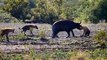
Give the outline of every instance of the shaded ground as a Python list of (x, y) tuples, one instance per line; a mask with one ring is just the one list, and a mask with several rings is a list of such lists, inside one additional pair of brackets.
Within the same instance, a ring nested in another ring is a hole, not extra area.
[[(78, 36), (82, 35), (83, 31), (82, 30), (80, 31), (76, 29), (75, 28), (74, 32), (77, 37), (72, 37), (72, 33), (70, 38), (65, 38), (67, 37), (67, 33), (65, 32), (61, 32), (57, 35), (61, 38), (51, 38), (52, 33), (51, 29), (51, 25), (47, 24), (35, 24), (37, 25), (39, 29), (38, 30), (34, 29), (33, 32), (35, 36), (33, 37), (28, 37), (29, 39), (14, 40), (10, 40), (10, 42), (8, 42), (5, 40), (1, 41), (0, 44), (1, 44), (0, 47), (0, 52), (4, 52), (8, 53), (15, 52), (20, 53), (24, 51), (29, 51), (30, 49), (41, 50), (45, 50), (49, 49), (47, 50), (61, 49), (65, 50), (78, 49), (91, 49), (95, 48), (96, 44), (92, 38), (92, 36), (94, 36), (96, 32), (96, 31), (101, 30), (106, 30), (107, 32), (107, 24), (103, 23), (104, 24), (99, 23), (101, 24), (87, 24), (83, 25), (86, 26), (91, 30), (91, 34), (90, 37), (80, 37)], [(16, 33), (10, 33), (10, 35), (17, 35), (21, 33), (19, 29), (18, 28), (23, 26), (27, 24), (12, 23), (0, 23), (0, 28), (5, 27), (12, 27), (16, 29), (15, 32)], [(45, 38), (46, 38), (45, 40), (41, 39), (40, 40), (40, 35), (38, 38), (38, 34), (42, 33), (43, 30), (45, 33)], [(28, 30), (26, 34), (29, 35), (30, 35), (29, 32)]]

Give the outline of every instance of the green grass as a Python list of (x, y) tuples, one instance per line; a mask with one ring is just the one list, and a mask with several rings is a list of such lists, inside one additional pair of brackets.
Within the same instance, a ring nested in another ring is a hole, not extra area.
[[(23, 35), (25, 34), (21, 33), (15, 36), (9, 36), (9, 40), (18, 40), (26, 38), (27, 37)], [(5, 36), (1, 37), (3, 36), (0, 36), (0, 42), (2, 40), (6, 40)]]
[(13, 40), (18, 40), (26, 38), (26, 36), (22, 33), (19, 34), (15, 36), (14, 36)]
[(0, 53), (0, 59), (3, 60), (81, 60), (79, 59), (88, 60), (107, 60), (107, 49), (102, 49), (88, 50), (83, 51), (81, 50), (82, 51), (78, 50), (71, 51), (65, 52), (60, 50), (50, 51), (44, 51), (46, 50), (42, 51), (38, 51), (40, 52), (35, 51), (32, 49), (31, 51), (23, 54), (6, 54)]
[(35, 37), (45, 38), (46, 37), (46, 33), (45, 30), (46, 32), (46, 27), (43, 27), (39, 28), (38, 36)]
[(100, 30), (100, 32), (99, 30), (93, 38), (101, 47), (107, 47), (107, 32), (103, 30)]

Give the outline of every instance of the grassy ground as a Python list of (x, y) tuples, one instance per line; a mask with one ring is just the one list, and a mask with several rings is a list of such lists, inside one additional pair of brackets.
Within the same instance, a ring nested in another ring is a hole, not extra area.
[[(27, 24), (15, 23), (0, 23), (0, 28), (6, 27), (10, 27), (15, 28), (15, 33), (10, 33), (10, 42), (7, 42), (4, 37), (3, 41), (0, 41), (0, 59), (3, 60), (107, 60), (107, 49), (104, 49), (96, 48), (97, 44), (93, 39), (92, 37), (98, 32), (96, 31), (103, 30), (107, 31), (107, 27), (106, 27), (107, 25), (105, 24), (92, 24), (86, 25), (91, 31), (90, 37), (78, 37), (83, 33), (83, 31), (75, 30), (74, 31), (75, 35), (78, 36), (77, 38), (71, 36), (70, 38), (66, 38), (67, 34), (66, 32), (61, 32), (57, 35), (61, 38), (51, 38), (52, 33), (51, 29), (51, 25), (45, 24), (38, 24), (36, 25), (40, 28), (38, 30), (34, 29), (33, 32), (35, 36), (31, 37), (28, 37), (29, 38), (31, 39), (25, 39), (23, 38), (28, 38), (22, 34), (18, 28), (19, 27), (21, 27)], [(41, 37), (45, 37), (46, 39), (46, 40), (44, 43), (43, 40), (41, 40)], [(29, 31), (28, 31), (25, 33), (29, 35)]]
[(0, 53), (0, 59), (3, 60), (107, 60), (107, 49), (102, 49), (88, 50), (71, 50), (66, 52), (61, 50), (55, 49), (57, 50), (51, 51), (44, 51), (46, 50), (40, 51), (34, 51), (33, 49), (28, 52), (21, 54), (6, 54)]

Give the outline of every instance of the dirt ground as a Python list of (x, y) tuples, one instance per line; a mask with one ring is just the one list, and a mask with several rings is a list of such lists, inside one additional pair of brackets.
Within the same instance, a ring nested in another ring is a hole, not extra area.
[[(59, 38), (51, 38), (52, 34), (51, 25), (47, 24), (35, 24), (37, 25), (39, 29), (34, 29), (33, 32), (33, 34), (36, 36), (32, 37), (28, 37), (31, 39), (16, 40), (10, 40), (10, 42), (5, 41), (7, 40), (0, 41), (0, 52), (10, 53), (13, 52), (17, 52), (19, 53), (25, 51), (29, 51), (30, 49), (41, 50), (45, 50), (49, 49), (47, 50), (61, 49), (65, 50), (78, 49), (90, 49), (94, 48), (96, 44), (92, 38), (96, 33), (99, 30), (106, 30), (107, 32), (107, 24), (105, 23), (101, 23), (97, 24), (82, 24), (83, 26), (87, 26), (90, 30), (91, 32), (90, 37), (78, 37), (84, 33), (82, 32), (84, 31), (75, 29), (74, 30), (73, 29), (74, 33), (77, 37), (72, 37), (72, 33), (71, 32), (71, 37), (69, 38), (65, 38), (67, 37), (67, 33), (66, 32), (62, 32), (58, 33)], [(17, 23), (0, 23), (0, 29), (6, 27), (10, 27), (15, 28), (15, 33), (10, 33), (10, 35), (17, 35), (21, 33), (21, 30), (19, 30), (19, 26), (20, 28), (24, 26), (24, 25), (28, 25), (27, 24)], [(37, 37), (40, 32), (41, 31), (45, 32), (45, 38), (47, 39), (42, 39), (39, 37)], [(30, 35), (30, 32), (28, 31), (25, 33), (28, 35)]]

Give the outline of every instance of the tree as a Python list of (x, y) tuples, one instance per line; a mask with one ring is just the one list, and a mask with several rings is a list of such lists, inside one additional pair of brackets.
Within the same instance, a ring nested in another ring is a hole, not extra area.
[(99, 5), (95, 10), (94, 8), (93, 15), (96, 16), (97, 19), (100, 20), (106, 20), (107, 23), (107, 0), (102, 0)]
[(27, 17), (28, 14), (30, 14), (29, 4), (29, 0), (7, 0), (4, 2), (5, 6), (4, 5), (3, 10), (9, 13), (14, 17), (20, 20), (21, 18), (23, 21), (24, 22)]
[(106, 20), (107, 22), (107, 11), (106, 13), (107, 9), (107, 0), (79, 0), (78, 4), (73, 8), (76, 9), (72, 12), (74, 12), (75, 20), (80, 21), (87, 22), (91, 22), (96, 23), (100, 21), (101, 20)]
[(97, 8), (100, 3), (101, 0), (95, 0), (97, 1), (93, 0), (79, 0), (79, 1), (74, 12), (75, 12), (76, 20), (84, 22), (93, 22), (97, 20), (96, 16), (93, 15), (93, 11)]
[[(76, 0), (6, 0), (5, 3), (5, 5), (3, 9), (4, 9), (4, 11), (8, 12), (14, 17), (20, 20), (21, 18), (23, 21), (23, 22), (29, 17), (30, 20), (35, 20), (35, 21), (47, 23), (51, 23), (51, 24), (57, 20), (61, 20), (59, 19), (63, 18), (67, 19), (68, 18), (73, 18), (71, 17), (75, 15), (76, 14), (72, 11), (74, 11), (74, 4), (72, 4), (73, 2), (71, 1), (78, 1)], [(33, 18), (31, 19), (30, 18), (33, 16)]]
[(33, 10), (32, 8), (32, 12), (35, 17), (35, 20), (41, 22), (48, 23), (52, 24), (56, 18), (57, 19), (58, 19), (57, 12), (57, 8), (55, 8), (54, 3), (54, 1), (52, 0), (36, 0), (35, 2), (35, 6), (36, 6)]

